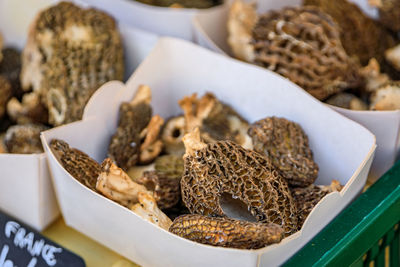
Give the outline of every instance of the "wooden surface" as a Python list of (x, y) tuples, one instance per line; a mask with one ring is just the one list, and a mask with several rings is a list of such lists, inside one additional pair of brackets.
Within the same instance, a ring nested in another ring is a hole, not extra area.
[(75, 253), (84, 259), (85, 262), (88, 267), (100, 267), (104, 266), (115, 267), (135, 267), (140, 266), (135, 264), (111, 250), (67, 226), (61, 216), (60, 218), (47, 228), (42, 234), (50, 239)]

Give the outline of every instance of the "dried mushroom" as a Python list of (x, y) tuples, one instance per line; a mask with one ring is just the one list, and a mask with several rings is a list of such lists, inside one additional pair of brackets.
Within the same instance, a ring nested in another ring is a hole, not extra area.
[(163, 143), (160, 139), (160, 134), (164, 121), (159, 115), (154, 115), (151, 119), (149, 123), (145, 129), (140, 133), (140, 137), (144, 140), (141, 144), (140, 149), (139, 163), (143, 164), (147, 164), (153, 161), (161, 152), (163, 147)]
[(97, 178), (96, 189), (105, 196), (110, 199), (117, 202), (125, 207), (129, 207), (133, 204), (138, 202), (138, 192), (152, 193), (147, 190), (145, 186), (139, 184), (133, 181), (122, 169), (115, 165), (111, 159), (106, 158), (101, 165), (101, 170)]
[(0, 63), (0, 75), (2, 75), (9, 80), (12, 88), (12, 93), (13, 97), (17, 97), (18, 98), (22, 97), (23, 91), (21, 87), (20, 81), (21, 63), (21, 55), (19, 51), (13, 48), (8, 47), (2, 50), (3, 55), (3, 59)]
[(145, 220), (157, 225), (163, 229), (168, 230), (172, 223), (171, 219), (168, 218), (158, 207), (155, 199), (152, 194), (140, 191), (137, 196), (138, 198), (138, 203), (133, 205), (131, 208), (132, 211)]
[(367, 110), (368, 108), (366, 103), (361, 100), (361, 99), (354, 95), (349, 93), (339, 93), (337, 94), (332, 96), (328, 99), (327, 99), (326, 103), (343, 108), (354, 110)]
[(376, 58), (381, 65), (385, 68), (383, 54), (385, 50), (395, 45), (395, 40), (391, 34), (387, 30), (372, 19), (366, 16), (357, 5), (346, 0), (304, 0), (304, 5), (314, 5), (319, 7), (323, 11), (330, 15), (338, 24), (340, 29), (340, 36), (342, 44), (348, 55), (357, 57), (362, 65), (366, 65), (371, 58)]
[(388, 62), (398, 71), (400, 71), (400, 44), (396, 46), (389, 49), (385, 51), (385, 57)]
[(371, 96), (370, 101), (371, 102), (370, 107), (371, 110), (395, 110), (400, 109), (400, 82), (391, 82), (376, 90)]
[(380, 66), (378, 62), (375, 58), (371, 58), (368, 63), (368, 65), (360, 69), (360, 73), (363, 77), (365, 81), (365, 85), (364, 87), (365, 91), (369, 93), (374, 91), (383, 85), (387, 83), (390, 79), (388, 75), (384, 73), (381, 73)]
[(141, 138), (141, 133), (147, 126), (151, 120), (152, 110), (150, 105), (151, 99), (151, 89), (147, 86), (140, 86), (135, 96), (131, 102), (125, 102), (120, 105), (118, 127), (114, 135), (112, 136), (108, 150), (108, 157), (115, 161), (120, 168), (127, 170), (138, 163), (140, 159)]
[(158, 157), (155, 162), (155, 171), (145, 171), (142, 177), (135, 181), (146, 186), (149, 190), (153, 191), (158, 198), (157, 203), (159, 208), (163, 210), (171, 208), (177, 205), (181, 199), (181, 194), (180, 183), (183, 172), (183, 162), (182, 158), (177, 156), (171, 155), (163, 155), (165, 156)]
[(9, 127), (4, 138), (4, 143), (6, 148), (9, 153), (27, 154), (36, 153), (42, 153), (43, 151), (42, 145), (40, 139), (40, 132), (44, 131), (48, 129), (46, 126), (35, 124), (26, 124), (22, 125), (16, 125)]
[(61, 2), (39, 13), (35, 21), (31, 24), (26, 45), (23, 52), (22, 61), (21, 81), (23, 89), (28, 90), (32, 87), (34, 91), (39, 95), (42, 102), (48, 110), (50, 124), (59, 125), (78, 120), (82, 117), (84, 107), (91, 96), (101, 85), (110, 80), (122, 80), (124, 71), (123, 52), (121, 37), (114, 19), (105, 13), (94, 9), (83, 9), (68, 2)]
[(184, 116), (176, 116), (178, 117), (173, 117), (167, 120), (162, 130), (161, 139), (164, 145), (164, 151), (169, 154), (180, 156), (184, 155), (185, 149), (182, 140), (185, 133), (185, 120)]
[(253, 141), (254, 150), (260, 153), (266, 157), (286, 180), (292, 186), (297, 186), (304, 187), (313, 183), (317, 179), (319, 167), (313, 160), (313, 155), (309, 145), (308, 138), (299, 124), (282, 118), (272, 117), (268, 117), (252, 124), (249, 129), (249, 134)]
[(254, 63), (276, 72), (289, 79), (320, 100), (324, 100), (331, 95), (349, 88), (356, 88), (361, 84), (362, 80), (358, 72), (358, 65), (346, 53), (341, 43), (338, 26), (331, 17), (316, 7), (307, 6), (303, 7), (287, 7), (277, 11), (271, 11), (260, 16), (253, 30), (253, 43), (255, 51), (255, 58)]
[(193, 8), (204, 9), (212, 7), (218, 5), (222, 4), (223, 0), (135, 0), (145, 4), (164, 7), (183, 8)]
[(298, 213), (299, 219), (299, 228), (300, 230), (305, 220), (312, 210), (323, 197), (332, 192), (340, 192), (343, 186), (336, 180), (332, 180), (331, 185), (314, 185), (314, 184), (304, 188), (292, 188), (291, 191), (292, 195), (297, 206)]
[(378, 8), (379, 12), (379, 19), (382, 24), (389, 29), (395, 32), (396, 32), (400, 31), (400, 1), (396, 0), (370, 0), (368, 1), (370, 5)]
[(228, 34), (228, 43), (230, 46), (233, 53), (238, 59), (249, 62), (253, 62), (255, 58), (254, 50), (254, 46), (251, 44), (252, 40), (252, 31), (258, 19), (258, 17), (255, 6), (255, 3), (246, 3), (240, 0), (237, 0), (232, 3), (229, 13), (229, 16), (227, 24)]
[(6, 111), (6, 106), (8, 101), (12, 95), (12, 91), (10, 82), (4, 76), (0, 75), (0, 119), (5, 115)]
[(57, 159), (68, 173), (81, 183), (86, 186), (95, 191), (96, 191), (96, 186), (97, 178), (100, 174), (101, 170), (100, 164), (93, 159), (85, 153), (77, 149), (70, 147), (65, 141), (54, 139), (50, 143), (50, 147), (53, 153)]
[(40, 100), (39, 95), (33, 92), (34, 93), (28, 93), (23, 95), (21, 103), (16, 97), (10, 99), (7, 104), (7, 113), (11, 119), (19, 124), (32, 123), (41, 123), (45, 124), (48, 120), (48, 113), (46, 109), (43, 105)]
[(185, 122), (185, 132), (188, 133), (192, 131), (196, 128), (200, 128), (202, 138), (207, 142), (212, 142), (218, 140), (231, 140), (243, 146), (249, 142), (249, 139), (246, 133), (248, 128), (248, 124), (246, 120), (241, 117), (235, 110), (228, 105), (221, 102), (211, 93), (206, 93), (202, 98), (198, 99), (196, 94), (182, 99), (178, 102), (184, 112)]
[(277, 225), (272, 223), (258, 223), (242, 221), (228, 218), (214, 218), (201, 215), (182, 215), (174, 220), (169, 229), (169, 231), (181, 237), (197, 242), (209, 245), (243, 249), (256, 249), (264, 247), (271, 244), (280, 242), (284, 235), (283, 229)]
[(296, 208), (286, 182), (267, 159), (258, 153), (244, 148), (231, 141), (220, 141), (208, 144), (201, 142), (198, 127), (194, 132), (187, 134), (183, 139), (186, 149), (184, 157), (184, 172), (181, 182), (182, 198), (191, 213), (214, 216), (225, 216), (241, 218), (245, 216), (257, 221), (267, 223), (274, 223), (283, 227), (287, 235), (293, 233), (297, 228)]

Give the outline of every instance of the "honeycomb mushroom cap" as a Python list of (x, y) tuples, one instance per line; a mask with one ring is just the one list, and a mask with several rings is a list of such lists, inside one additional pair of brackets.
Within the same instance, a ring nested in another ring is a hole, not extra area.
[(21, 79), (23, 88), (28, 91), (31, 87), (40, 94), (43, 104), (47, 107), (49, 114), (49, 124), (58, 125), (78, 120), (82, 117), (84, 107), (91, 96), (101, 85), (110, 80), (122, 80), (124, 71), (123, 50), (121, 38), (115, 20), (105, 13), (94, 9), (83, 9), (68, 2), (61, 2), (56, 5), (46, 9), (39, 13), (30, 27), (27, 43), (23, 51)]
[(279, 11), (271, 11), (260, 16), (258, 21), (253, 30), (253, 42), (255, 50), (255, 63), (278, 73), (294, 82), (318, 99), (322, 100), (333, 94), (348, 88), (358, 87), (363, 82), (358, 72), (358, 66), (346, 53), (341, 44), (338, 27), (331, 17), (316, 7), (306, 6), (304, 7), (286, 7)]
[(370, 109), (373, 110), (396, 110), (400, 109), (400, 82), (398, 81), (396, 82), (391, 82), (385, 85), (384, 85), (378, 89), (372, 94), (371, 93), (370, 102)]
[(242, 221), (228, 218), (220, 218), (204, 216), (202, 215), (193, 214), (191, 215), (183, 215), (176, 218), (173, 222), (169, 229), (170, 232), (187, 239), (204, 244), (216, 246), (245, 249), (256, 249), (267, 246), (267, 245), (280, 242), (284, 235), (283, 229), (277, 225), (272, 223), (258, 223)]
[[(291, 196), (286, 182), (265, 157), (255, 151), (247, 150), (231, 141), (220, 141), (206, 145), (200, 141), (199, 129), (185, 136), (184, 140), (186, 151), (184, 158), (184, 172), (181, 182), (182, 197), (183, 201), (191, 213), (214, 216), (227, 216), (228, 210), (238, 211), (241, 206), (245, 206), (251, 217), (259, 222), (274, 223), (284, 228), (287, 235), (293, 233), (297, 227), (296, 207)], [(240, 202), (226, 205), (225, 204), (226, 197)]]
[(5, 135), (4, 139), (4, 143), (6, 148), (9, 153), (26, 154), (39, 153), (43, 153), (42, 145), (40, 139), (40, 132), (44, 131), (48, 129), (46, 126), (38, 124), (26, 124), (22, 125), (15, 125), (8, 128)]
[(55, 156), (68, 173), (81, 183), (96, 192), (96, 186), (97, 178), (101, 171), (101, 165), (85, 153), (77, 149), (70, 147), (64, 140), (53, 139), (50, 143), (50, 147)]
[(343, 187), (337, 180), (332, 180), (331, 185), (315, 185), (313, 184), (307, 187), (303, 188), (297, 187), (299, 188), (291, 188), (291, 193), (293, 197), (297, 207), (299, 219), (298, 225), (300, 230), (302, 226), (307, 217), (320, 200), (329, 193), (337, 191), (340, 192)]
[[(304, 0), (303, 4), (317, 6), (332, 17), (337, 23), (340, 29), (340, 37), (342, 44), (348, 55), (357, 57), (362, 65), (367, 65), (369, 60), (372, 58), (376, 58), (383, 68), (384, 72), (393, 72), (388, 64), (385, 63), (383, 55), (385, 50), (395, 45), (395, 38), (382, 25), (365, 15), (357, 5), (346, 0), (337, 0), (333, 1), (329, 0)], [(397, 25), (392, 22), (391, 21), (392, 25)]]
[(131, 102), (125, 102), (120, 105), (118, 127), (111, 139), (108, 150), (108, 157), (115, 161), (117, 165), (125, 171), (137, 164), (140, 160), (141, 139), (143, 139), (141, 135), (142, 131), (147, 127), (151, 119), (152, 113), (152, 109), (150, 105), (151, 95), (150, 88), (141, 85)]
[(253, 141), (254, 150), (265, 156), (280, 173), (290, 186), (297, 186), (304, 187), (313, 183), (318, 176), (318, 166), (313, 160), (313, 155), (309, 145), (308, 137), (299, 124), (282, 118), (274, 117), (268, 117), (252, 124), (249, 129), (249, 134)]
[(158, 157), (155, 161), (155, 171), (145, 171), (140, 179), (136, 180), (138, 183), (143, 184), (150, 190), (154, 191), (155, 195), (158, 197), (157, 202), (158, 207), (163, 210), (165, 209), (169, 209), (177, 205), (181, 200), (181, 194), (180, 183), (183, 172), (183, 159), (180, 157), (172, 155), (163, 155), (165, 156)]

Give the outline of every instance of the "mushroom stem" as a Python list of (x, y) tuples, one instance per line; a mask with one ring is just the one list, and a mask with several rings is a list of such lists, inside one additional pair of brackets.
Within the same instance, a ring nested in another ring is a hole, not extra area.
[(195, 152), (202, 149), (207, 147), (207, 145), (201, 141), (200, 135), (200, 131), (198, 127), (191, 132), (187, 134), (183, 137), (183, 142), (185, 146), (186, 151), (183, 157), (187, 157), (191, 155), (194, 156)]
[(152, 97), (151, 90), (149, 86), (145, 85), (140, 85), (138, 88), (136, 93), (130, 104), (135, 105), (136, 105), (142, 102), (146, 104), (150, 105)]

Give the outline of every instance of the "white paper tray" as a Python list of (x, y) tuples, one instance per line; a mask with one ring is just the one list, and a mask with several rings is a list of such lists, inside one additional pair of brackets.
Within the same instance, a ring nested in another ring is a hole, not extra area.
[[(274, 73), (230, 59), (184, 41), (170, 38), (161, 38), (153, 51), (137, 69), (125, 86), (118, 82), (109, 82), (99, 89), (89, 102), (85, 110), (84, 120), (43, 132), (41, 138), (46, 151), (57, 195), (63, 215), (67, 224), (139, 264), (146, 266), (274, 266), (285, 261), (314, 236), (347, 205), (357, 196), (364, 186), (373, 157), (375, 146), (375, 137), (365, 128), (337, 113), (310, 96), (294, 84)], [(184, 96), (197, 92), (201, 95), (208, 90), (214, 92), (218, 98), (230, 104), (248, 120), (253, 121), (272, 115), (281, 116), (300, 123), (308, 135), (315, 160), (321, 166), (317, 184), (329, 184), (332, 179), (336, 179), (346, 186), (341, 192), (331, 193), (318, 204), (305, 223), (301, 231), (284, 240), (279, 244), (256, 250), (243, 250), (214, 247), (200, 244), (181, 238), (145, 221), (129, 210), (90, 190), (75, 180), (59, 163), (50, 150), (48, 144), (54, 138), (64, 139), (72, 146), (85, 152), (100, 162), (105, 158), (110, 138), (117, 126), (118, 110), (121, 102), (131, 100), (139, 84), (147, 84), (152, 88), (154, 113), (165, 117), (181, 113), (177, 101)]]
[[(368, 128), (377, 138), (377, 148), (374, 162), (372, 163), (370, 178), (374, 180), (382, 176), (393, 164), (400, 147), (400, 110), (396, 111), (356, 111), (333, 107), (329, 105), (329, 107), (333, 108), (340, 113)], [(218, 53), (233, 56), (227, 41), (228, 34), (227, 31), (227, 20), (230, 6), (227, 4), (221, 9), (204, 12), (195, 16), (193, 22), (194, 26), (195, 42), (202, 46)], [(258, 13), (264, 13), (270, 10), (276, 10), (286, 6), (293, 6), (300, 5), (301, 0), (285, 0), (281, 1), (267, 0), (258, 0)], [(376, 9), (369, 7), (366, 0), (351, 0), (361, 7), (364, 12), (372, 17), (376, 17), (377, 13)]]
[[(44, 229), (48, 224), (58, 217), (60, 213), (52, 186), (51, 180), (44, 153), (40, 154), (25, 155), (11, 154), (0, 154), (0, 209), (9, 214), (15, 217), (39, 231)], [(7, 46), (11, 45), (22, 50), (26, 41), (28, 27), (30, 23), (34, 18), (39, 10), (59, 1), (45, 0), (24, 1), (20, 0), (0, 0), (0, 31), (5, 39), (5, 43)], [(120, 24), (119, 27), (124, 43), (124, 47), (126, 67), (126, 72), (129, 76), (150, 51), (158, 40), (158, 36), (150, 33)]]
[(129, 25), (163, 36), (170, 36), (180, 38), (187, 40), (193, 40), (193, 34), (192, 19), (195, 14), (204, 12), (207, 10), (217, 10), (223, 7), (218, 6), (207, 9), (174, 8), (170, 8), (147, 5), (133, 0), (78, 0), (98, 8), (107, 11), (120, 21)]

